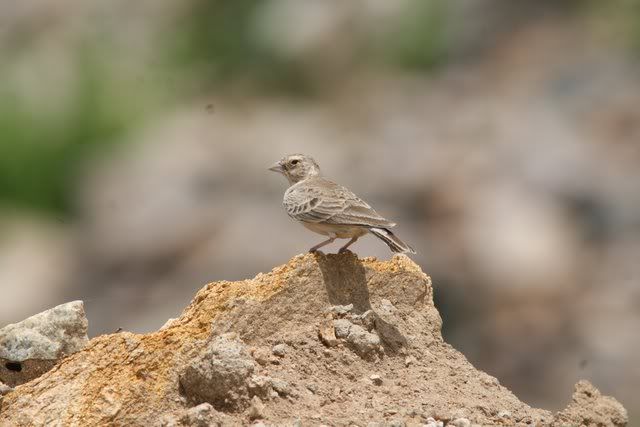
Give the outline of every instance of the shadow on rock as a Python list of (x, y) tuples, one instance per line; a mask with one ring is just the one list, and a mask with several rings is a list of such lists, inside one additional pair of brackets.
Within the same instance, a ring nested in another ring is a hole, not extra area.
[(395, 352), (408, 344), (407, 340), (394, 325), (384, 320), (377, 314), (375, 316), (375, 327), (381, 339), (383, 346), (387, 352)]
[(365, 269), (357, 255), (351, 252), (331, 254), (326, 255), (319, 253), (315, 253), (315, 258), (321, 271), (329, 302), (333, 305), (345, 306), (352, 305), (354, 314), (361, 314), (371, 310), (372, 314), (373, 324), (386, 351), (396, 352), (402, 347), (407, 345), (407, 340), (394, 325), (382, 319), (373, 309), (371, 304)]
[(365, 271), (364, 267), (356, 255), (350, 252), (339, 254), (329, 254), (325, 255), (316, 253), (315, 257), (322, 274), (329, 301), (333, 305), (346, 305), (353, 304), (353, 311), (356, 313), (362, 313), (372, 308), (371, 306)]

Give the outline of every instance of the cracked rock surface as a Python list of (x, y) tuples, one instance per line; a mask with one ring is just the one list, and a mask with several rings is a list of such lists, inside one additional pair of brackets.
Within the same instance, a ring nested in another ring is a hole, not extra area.
[(432, 280), (404, 255), (384, 262), (347, 253), (333, 255), (311, 254), (296, 256), (284, 265), (246, 281), (211, 283), (200, 290), (182, 314), (157, 332), (141, 335), (124, 332), (93, 338), (84, 350), (63, 359), (44, 375), (7, 393), (0, 404), (0, 425), (23, 426), (49, 425), (53, 419), (61, 425), (195, 426), (214, 425), (339, 425), (378, 426), (429, 425), (433, 426), (518, 425), (623, 425), (628, 421), (624, 408), (613, 398), (602, 396), (590, 383), (580, 382), (569, 407), (557, 414), (527, 406), (492, 377), (474, 368), (462, 355), (441, 339), (442, 320), (433, 304)]
[(30, 317), (18, 323), (8, 325), (0, 329), (0, 381), (10, 386), (14, 386), (32, 380), (53, 367), (58, 359), (78, 351), (85, 347), (88, 341), (87, 332), (88, 322), (86, 318), (82, 301), (73, 301), (50, 309)]

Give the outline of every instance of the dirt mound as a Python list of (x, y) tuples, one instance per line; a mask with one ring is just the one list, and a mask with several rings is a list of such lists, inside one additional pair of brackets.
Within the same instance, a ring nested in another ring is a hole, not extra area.
[(557, 415), (525, 405), (494, 378), (475, 369), (463, 355), (441, 340), (441, 319), (433, 304), (431, 280), (407, 256), (396, 256), (387, 263), (346, 254), (335, 255), (309, 254), (293, 258), (289, 263), (247, 281), (213, 283), (204, 287), (180, 316), (155, 333), (140, 335), (125, 332), (97, 337), (82, 351), (66, 358), (41, 377), (20, 386), (4, 397), (0, 411), (0, 425), (142, 425), (171, 426), (244, 425), (254, 423), (285, 425), (453, 425), (457, 426), (530, 424), (543, 425), (625, 425), (628, 419), (624, 408), (612, 398), (603, 396), (587, 382), (578, 383), (572, 404)]

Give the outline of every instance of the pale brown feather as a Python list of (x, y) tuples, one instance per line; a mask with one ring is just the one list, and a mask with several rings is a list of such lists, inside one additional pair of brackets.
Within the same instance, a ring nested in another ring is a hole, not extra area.
[(322, 223), (340, 225), (353, 225), (369, 227), (392, 227), (396, 224), (381, 216), (367, 203), (346, 188), (322, 177), (312, 177), (295, 184), (287, 190), (284, 197), (283, 204), (289, 216), (300, 221), (312, 223)]

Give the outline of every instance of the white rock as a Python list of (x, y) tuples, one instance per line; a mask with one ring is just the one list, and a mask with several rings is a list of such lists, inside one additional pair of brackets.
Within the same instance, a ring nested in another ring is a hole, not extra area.
[(0, 330), (0, 358), (16, 362), (32, 359), (38, 359), (55, 360), (63, 356), (74, 353), (84, 348), (88, 341), (87, 332), (88, 322), (85, 315), (82, 301), (75, 301), (60, 305), (35, 315), (15, 324), (8, 325)]

